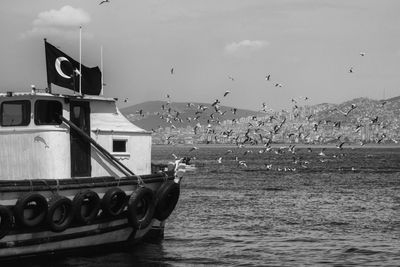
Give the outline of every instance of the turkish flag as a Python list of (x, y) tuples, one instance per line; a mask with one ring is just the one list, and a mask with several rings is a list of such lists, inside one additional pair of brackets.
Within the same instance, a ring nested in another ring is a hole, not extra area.
[(45, 41), (46, 64), (47, 72), (47, 82), (79, 92), (79, 75), (82, 75), (81, 80), (82, 81), (81, 90), (81, 94), (99, 95), (101, 91), (101, 70), (97, 67), (91, 68), (81, 65), (82, 74), (78, 71), (80, 67), (79, 63), (66, 54), (49, 43)]

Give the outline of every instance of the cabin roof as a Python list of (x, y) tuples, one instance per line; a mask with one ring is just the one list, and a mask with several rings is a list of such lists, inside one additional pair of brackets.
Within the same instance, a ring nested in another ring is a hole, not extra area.
[(79, 99), (94, 100), (111, 101), (113, 102), (117, 100), (116, 98), (112, 98), (108, 97), (91, 95), (72, 95), (56, 94), (52, 94), (44, 92), (3, 92), (1, 93), (0, 94), (0, 98), (3, 97), (23, 96), (41, 96), (57, 98), (74, 98)]
[(152, 133), (133, 124), (127, 119), (118, 111), (118, 113), (92, 113), (93, 118), (91, 121), (91, 130), (95, 132), (97, 131), (114, 132), (124, 132), (137, 133), (150, 134)]
[(11, 99), (14, 97), (46, 97), (56, 99), (70, 99), (85, 100), (92, 101), (92, 103), (99, 103), (112, 102), (114, 108), (109, 109), (95, 108), (99, 106), (97, 105), (93, 106), (91, 113), (91, 130), (93, 131), (123, 133), (123, 132), (130, 133), (150, 134), (152, 133), (137, 126), (132, 123), (116, 108), (115, 103), (118, 100), (114, 98), (109, 98), (101, 96), (87, 95), (72, 95), (52, 94), (44, 92), (9, 92), (7, 93), (0, 93), (0, 100), (3, 98), (7, 98)]

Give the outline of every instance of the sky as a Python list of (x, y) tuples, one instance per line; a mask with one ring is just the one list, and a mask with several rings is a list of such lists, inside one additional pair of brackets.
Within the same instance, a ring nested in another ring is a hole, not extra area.
[[(82, 26), (82, 63), (88, 67), (101, 66), (101, 46), (103, 51), (104, 96), (122, 99), (128, 98), (128, 102), (119, 101), (120, 107), (156, 100), (167, 100), (166, 95), (174, 102), (198, 102), (213, 103), (217, 98), (224, 105), (255, 110), (261, 109), (263, 103), (273, 110), (288, 108), (292, 99), (310, 98), (303, 104), (338, 103), (360, 97), (379, 99), (400, 96), (400, 1), (394, 0), (179, 0), (115, 0), (99, 5), (100, 1), (58, 0), (4, 0), (0, 12), (0, 54), (1, 91), (29, 91), (32, 84), (39, 88), (47, 87), (45, 59), (44, 39), (75, 59), (79, 60), (79, 26)], [(67, 91), (54, 86), (52, 91), (63, 93)], [(227, 96), (223, 97), (225, 90), (231, 91)], [(270, 74), (269, 82), (264, 78)]]

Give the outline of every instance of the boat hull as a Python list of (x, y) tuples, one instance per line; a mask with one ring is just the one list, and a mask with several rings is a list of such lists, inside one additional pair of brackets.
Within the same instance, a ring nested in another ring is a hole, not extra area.
[(100, 209), (95, 218), (89, 222), (83, 223), (74, 219), (64, 231), (53, 231), (45, 221), (36, 226), (30, 227), (25, 227), (13, 219), (12, 227), (0, 240), (0, 260), (6, 260), (12, 258), (38, 255), (100, 246), (104, 246), (116, 243), (132, 244), (140, 242), (144, 239), (149, 239), (155, 241), (159, 240), (163, 237), (165, 220), (151, 218), (150, 223), (144, 227), (136, 227), (128, 218), (129, 209), (128, 199), (133, 193), (141, 188), (145, 187), (153, 192), (155, 201), (159, 196), (155, 195), (162, 184), (167, 182), (172, 183), (174, 178), (173, 172), (162, 172), (153, 174), (141, 176), (143, 184), (138, 183), (137, 177), (129, 177), (121, 179), (116, 179), (112, 177), (97, 177), (66, 180), (38, 180), (0, 181), (0, 205), (8, 208), (14, 213), (19, 198), (30, 192), (38, 193), (49, 201), (55, 194), (73, 200), (75, 196), (84, 190), (89, 190), (95, 192), (101, 200), (110, 188), (118, 188), (125, 192), (127, 199), (127, 207), (117, 215), (113, 216), (106, 214)]
[(163, 237), (164, 227), (163, 223), (156, 220), (147, 228), (137, 231), (131, 227), (126, 219), (116, 220), (105, 223), (96, 224), (80, 227), (72, 227), (66, 230), (62, 233), (56, 233), (49, 231), (45, 231), (33, 233), (20, 234), (10, 235), (0, 243), (0, 259), (5, 260), (49, 254), (61, 252), (77, 250), (120, 243), (124, 245), (132, 245), (140, 242), (144, 239), (148, 240), (147, 236), (151, 236), (150, 241), (157, 241)]

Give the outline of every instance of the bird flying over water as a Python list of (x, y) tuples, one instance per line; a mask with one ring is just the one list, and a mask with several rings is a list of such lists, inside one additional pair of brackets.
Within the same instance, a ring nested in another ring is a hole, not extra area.
[(191, 152), (195, 150), (198, 150), (198, 147), (193, 147), (188, 151)]
[(336, 147), (341, 150), (342, 148), (343, 150), (343, 145), (346, 143), (344, 142), (341, 143), (336, 146)]
[(243, 160), (242, 160), (238, 162), (238, 166), (248, 167), (247, 166), (247, 165), (245, 161)]
[(221, 102), (217, 99), (212, 103), (211, 107), (212, 106), (215, 106)]
[(99, 3), (99, 5), (101, 5), (105, 3), (109, 3), (111, 1), (107, 0), (104, 0)]
[(229, 90), (226, 90), (223, 96), (225, 97), (231, 92)]

